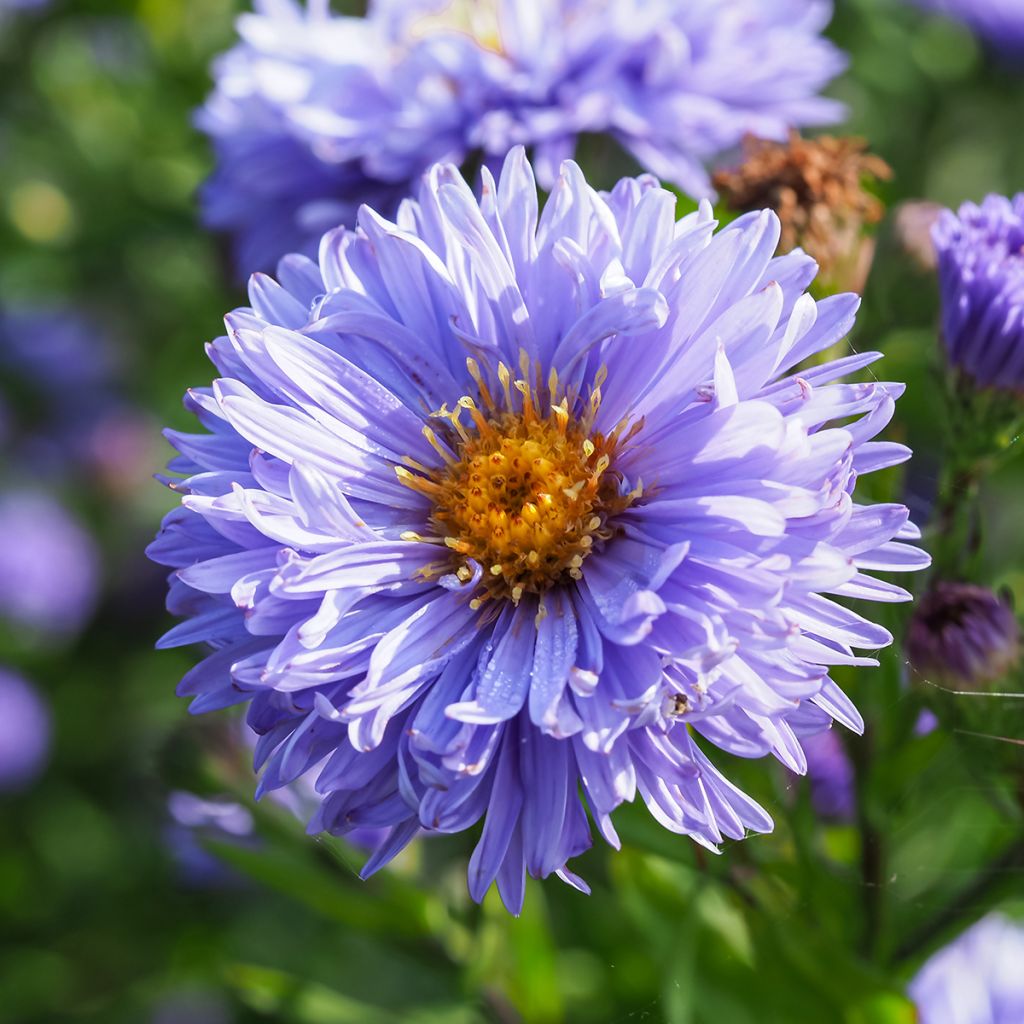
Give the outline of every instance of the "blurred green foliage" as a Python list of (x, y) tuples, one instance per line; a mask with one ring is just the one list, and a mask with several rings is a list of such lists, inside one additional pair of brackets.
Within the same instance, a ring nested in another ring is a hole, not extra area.
[[(4, 634), (0, 662), (17, 664), (40, 684), (53, 708), (56, 734), (50, 768), (32, 789), (0, 803), (0, 1020), (29, 1024), (52, 1021), (337, 1024), (444, 1024), (580, 1022), (694, 1024), (910, 1024), (914, 1017), (903, 988), (924, 955), (994, 905), (1021, 911), (1022, 816), (1003, 737), (1024, 737), (1024, 701), (993, 701), (996, 737), (957, 733), (955, 701), (936, 732), (919, 737), (914, 725), (931, 696), (928, 680), (910, 680), (898, 652), (841, 680), (865, 713), (868, 735), (847, 744), (857, 768), (860, 816), (855, 825), (825, 826), (814, 817), (804, 785), (768, 763), (729, 763), (728, 774), (777, 815), (777, 832), (709, 855), (658, 828), (640, 808), (622, 809), (623, 853), (596, 848), (576, 867), (595, 887), (589, 900), (555, 882), (530, 886), (522, 919), (508, 918), (493, 894), (477, 909), (465, 894), (464, 866), (472, 838), (425, 841), (368, 884), (356, 879), (361, 854), (339, 842), (309, 839), (284, 810), (257, 808), (259, 846), (211, 844), (231, 870), (217, 885), (188, 885), (166, 840), (168, 791), (232, 792), (248, 805), (252, 788), (222, 724), (191, 720), (173, 691), (190, 655), (151, 650), (163, 626), (161, 574), (139, 554), (171, 499), (146, 479), (116, 497), (83, 479), (73, 495), (104, 547), (105, 599), (83, 639), (65, 648)], [(0, 22), (0, 294), (8, 302), (70, 303), (96, 314), (119, 349), (126, 398), (164, 423), (183, 427), (180, 394), (209, 375), (202, 346), (243, 294), (230, 282), (220, 246), (196, 225), (195, 191), (211, 161), (189, 118), (207, 91), (209, 59), (230, 44), (237, 5), (229, 0), (69, 0)], [(966, 31), (893, 0), (840, 0), (832, 34), (853, 57), (850, 71), (833, 90), (851, 106), (850, 124), (896, 171), (886, 202), (925, 197), (951, 204), (1024, 185), (1023, 77), (993, 63)], [(880, 497), (905, 493), (919, 512), (931, 503), (942, 456), (933, 279), (912, 264), (888, 220), (852, 345), (885, 350), (884, 377), (911, 383), (889, 436), (908, 440), (918, 454), (906, 480), (892, 471), (871, 485)], [(985, 579), (1024, 596), (1024, 538), (1012, 510), (1022, 498), (1020, 467), (1010, 464), (986, 487)]]

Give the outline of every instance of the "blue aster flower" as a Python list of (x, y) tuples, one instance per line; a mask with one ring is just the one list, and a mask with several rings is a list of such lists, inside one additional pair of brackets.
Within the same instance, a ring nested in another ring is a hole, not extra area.
[(474, 3), (468, 0), (424, 0), (411, 6), (397, 0), (412, 25), (423, 24), (417, 8), (432, 7), (431, 31), (459, 29), (485, 54), (480, 67), (487, 83), (470, 136), (472, 144), (500, 160), (513, 144), (532, 146), (539, 180), (546, 189), (555, 181), (561, 160), (572, 155), (580, 133), (610, 134), (648, 170), (697, 198), (713, 194), (705, 165), (749, 135), (782, 141), (793, 127), (830, 123), (842, 119), (841, 105), (818, 94), (845, 66), (845, 56), (820, 34), (831, 17), (831, 3), (814, 0), (783, 0), (766, 5), (758, 0), (699, 0), (682, 4), (674, 0), (555, 0), (541, 5), (508, 0)]
[(829, 123), (841, 117), (841, 106), (817, 95), (846, 63), (841, 53), (820, 35), (832, 8), (819, 0), (702, 0), (680, 4), (672, 0), (560, 0), (542, 5), (514, 0), (376, 0), (365, 19), (331, 16), (322, 0), (303, 9), (290, 0), (257, 0), (257, 14), (241, 17), (242, 42), (215, 67), (216, 89), (198, 120), (216, 146), (217, 169), (203, 193), (206, 223), (234, 235), (236, 263), (244, 271), (269, 268), (280, 255), (293, 249), (312, 255), (322, 231), (339, 223), (351, 224), (361, 201), (389, 216), (423, 170), (437, 159), (462, 162), (473, 153), (499, 163), (514, 143), (533, 147), (540, 184), (549, 189), (582, 132), (612, 135), (649, 170), (698, 197), (712, 194), (705, 163), (749, 134), (782, 140), (792, 127)]
[(949, 364), (981, 387), (1024, 393), (1024, 193), (1011, 199), (991, 194), (980, 205), (965, 202), (956, 213), (943, 211), (931, 232), (937, 253), (942, 313), (942, 331)]
[(1020, 967), (1024, 954), (1024, 927), (1000, 914), (990, 914), (929, 959), (910, 985), (909, 992), (916, 1006), (921, 1024), (1014, 1024), (1024, 1019), (1024, 979)]
[(431, 161), (463, 157), (464, 111), (454, 87), (451, 47), (442, 40), (428, 47), (399, 36), (391, 19), (383, 17), (340, 17), (330, 14), (328, 0), (312, 0), (305, 6), (293, 0), (254, 0), (255, 11), (238, 18), (239, 43), (214, 65), (215, 90), (197, 116), (197, 125), (212, 139), (217, 165), (201, 196), (206, 225), (232, 234), (235, 265), (242, 274), (273, 267), (280, 256), (294, 250), (313, 255), (323, 231), (342, 223), (351, 223), (361, 202), (390, 214)]
[(769, 815), (714, 767), (714, 747), (745, 757), (775, 756), (796, 772), (807, 767), (800, 739), (837, 721), (859, 732), (862, 718), (829, 674), (829, 666), (876, 664), (854, 650), (888, 645), (891, 634), (835, 599), (906, 600), (906, 591), (869, 573), (920, 568), (928, 558), (904, 541), (918, 537), (902, 505), (862, 505), (852, 496), (858, 476), (905, 460), (905, 446), (872, 439), (891, 418), (900, 384), (838, 382), (879, 357), (857, 354), (797, 372), (799, 364), (840, 342), (852, 325), (858, 299), (848, 294), (816, 303), (806, 292), (817, 267), (802, 252), (774, 258), (781, 228), (773, 212), (748, 214), (717, 233), (709, 204), (677, 222), (675, 197), (649, 177), (622, 180), (609, 194), (591, 189), (574, 163), (566, 162), (542, 213), (530, 164), (517, 148), (496, 182), (485, 168), (479, 199), (452, 165), (435, 165), (393, 223), (364, 206), (355, 229), (327, 233), (317, 263), (296, 255), (282, 260), (276, 281), (257, 273), (250, 282), (251, 305), (226, 317), (227, 333), (208, 347), (220, 378), (186, 397), (206, 433), (169, 432), (182, 502), (166, 519), (149, 555), (171, 568), (169, 609), (186, 620), (162, 638), (163, 647), (206, 641), (213, 650), (180, 684), (196, 713), (248, 702), (262, 792), (279, 788), (318, 765), (319, 806), (308, 828), (342, 835), (366, 825), (391, 829), (364, 869), (377, 870), (418, 832), (457, 833), (483, 822), (469, 868), (470, 892), (478, 900), (495, 880), (508, 908), (519, 911), (526, 876), (557, 875), (584, 889), (566, 863), (592, 844), (587, 809), (600, 835), (617, 847), (612, 812), (638, 795), (661, 824), (710, 848), (773, 827)]

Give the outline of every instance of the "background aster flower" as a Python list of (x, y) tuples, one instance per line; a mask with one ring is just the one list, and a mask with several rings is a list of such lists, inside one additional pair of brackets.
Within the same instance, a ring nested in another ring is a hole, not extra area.
[(1020, 966), (1024, 953), (1024, 927), (1000, 914), (992, 914), (980, 921), (929, 959), (910, 985), (909, 992), (917, 1008), (921, 1024), (1009, 1024), (1024, 1019), (1024, 979), (1021, 974)]
[(548, 189), (556, 179), (561, 160), (572, 155), (580, 133), (610, 134), (648, 170), (698, 198), (713, 193), (705, 164), (739, 143), (746, 134), (782, 141), (790, 128), (834, 122), (842, 117), (842, 106), (817, 94), (845, 65), (844, 55), (820, 34), (831, 16), (831, 4), (817, 0), (782, 0), (768, 5), (755, 0), (700, 0), (683, 4), (670, 0), (556, 0), (543, 4), (496, 0), (476, 5), (462, 0), (426, 0), (412, 5), (387, 0), (378, 6), (406, 12), (406, 32), (457, 33), (467, 42), (465, 64), (484, 76), (486, 87), (473, 83), (478, 102), (468, 141), (499, 161), (514, 143), (532, 146), (539, 182)]
[(201, 193), (205, 224), (231, 234), (236, 267), (241, 274), (273, 267), (279, 257), (292, 250), (314, 254), (322, 232), (341, 223), (351, 223), (361, 202), (388, 213), (412, 190), (414, 179), (432, 162), (449, 156), (462, 159), (463, 109), (453, 89), (450, 44), (419, 45), (398, 35), (389, 17), (340, 17), (330, 14), (328, 0), (255, 0), (253, 13), (241, 15), (237, 23), (240, 42), (214, 65), (215, 89), (197, 116), (197, 124), (212, 140), (218, 165)]
[(0, 621), (56, 637), (71, 636), (80, 630), (94, 610), (99, 584), (99, 558), (92, 538), (58, 501), (43, 493), (31, 490), (12, 490), (0, 495), (0, 531), (5, 541), (0, 547)]
[(781, 140), (790, 128), (838, 121), (842, 107), (817, 94), (846, 64), (840, 52), (820, 35), (832, 8), (817, 0), (786, 0), (768, 7), (754, 0), (702, 0), (697, 3), (565, 0), (543, 5), (504, 0), (475, 4), (461, 0), (377, 1), (364, 19), (332, 16), (324, 0), (312, 0), (305, 9), (291, 0), (257, 0), (255, 13), (239, 18), (240, 43), (215, 65), (216, 88), (197, 120), (214, 144), (218, 167), (202, 193), (206, 224), (232, 233), (239, 270), (269, 269), (280, 255), (295, 249), (312, 256), (321, 232), (340, 223), (350, 225), (360, 202), (390, 216), (423, 170), (437, 159), (461, 161), (476, 153), (499, 163), (514, 143), (533, 146), (540, 184), (549, 189), (581, 133), (610, 133), (648, 169), (696, 196), (712, 194), (705, 163), (749, 134)]
[(942, 333), (949, 364), (980, 386), (1019, 393), (1024, 391), (1024, 203), (1024, 193), (1011, 199), (991, 194), (980, 205), (965, 202), (956, 213), (946, 210), (939, 218), (932, 233), (937, 252), (942, 310)]
[(363, 207), (356, 230), (325, 235), (318, 265), (298, 255), (281, 261), (277, 279), (252, 277), (249, 308), (234, 311), (209, 352), (221, 378), (186, 398), (207, 433), (169, 432), (183, 505), (167, 517), (149, 555), (171, 567), (169, 609), (186, 620), (162, 638), (163, 647), (206, 641), (214, 652), (184, 677), (179, 690), (199, 713), (249, 701), (262, 793), (288, 784), (319, 763), (320, 805), (308, 828), (342, 834), (366, 825), (392, 830), (363, 870), (376, 871), (420, 830), (452, 834), (484, 821), (469, 867), (470, 892), (478, 900), (495, 880), (508, 908), (520, 910), (525, 876), (558, 876), (585, 889), (565, 865), (592, 843), (583, 799), (602, 837), (617, 846), (611, 812), (638, 793), (659, 823), (708, 847), (773, 827), (769, 816), (714, 768), (708, 746), (751, 758), (772, 754), (796, 772), (806, 769), (800, 738), (836, 721), (859, 731), (862, 719), (829, 675), (829, 665), (875, 664), (853, 651), (889, 644), (890, 633), (832, 599), (905, 600), (908, 593), (868, 572), (921, 568), (928, 558), (902, 541), (917, 537), (901, 505), (860, 506), (852, 497), (857, 476), (906, 459), (905, 446), (872, 440), (892, 416), (900, 385), (836, 383), (879, 357), (860, 353), (795, 374), (794, 367), (845, 337), (858, 304), (854, 295), (814, 302), (806, 293), (816, 265), (801, 253), (774, 258), (780, 225), (772, 212), (748, 214), (717, 234), (709, 205), (676, 223), (675, 197), (650, 178), (628, 179), (599, 195), (567, 161), (541, 214), (532, 170), (520, 148), (510, 154), (497, 184), (485, 169), (479, 200), (452, 166), (437, 165), (394, 223)]
[(811, 802), (818, 816), (827, 821), (850, 822), (854, 820), (856, 809), (855, 779), (853, 766), (835, 730), (829, 729), (808, 737), (802, 741), (807, 761), (807, 774), (810, 787)]
[(0, 665), (0, 793), (24, 788), (34, 780), (44, 766), (49, 752), (51, 727), (49, 710), (33, 686), (19, 675)]

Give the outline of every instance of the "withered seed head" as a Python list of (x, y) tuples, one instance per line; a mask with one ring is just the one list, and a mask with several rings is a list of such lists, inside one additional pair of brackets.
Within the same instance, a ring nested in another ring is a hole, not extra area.
[(715, 173), (714, 184), (726, 206), (739, 212), (770, 208), (778, 214), (782, 227), (779, 251), (786, 252), (800, 246), (819, 263), (824, 280), (857, 289), (867, 275), (862, 244), (866, 227), (879, 223), (884, 213), (883, 203), (864, 186), (891, 177), (891, 170), (884, 160), (866, 151), (866, 142), (860, 138), (823, 136), (807, 140), (794, 131), (787, 143), (776, 143), (749, 137), (744, 141), (744, 161), (738, 168)]

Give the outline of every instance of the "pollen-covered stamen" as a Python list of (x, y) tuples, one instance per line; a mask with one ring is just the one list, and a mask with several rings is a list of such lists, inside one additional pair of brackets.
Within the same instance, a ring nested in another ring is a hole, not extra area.
[[(494, 395), (473, 359), (466, 362), (478, 388), (479, 400), (464, 395), (450, 412), (446, 407), (434, 415), (441, 422), (436, 433), (428, 427), (424, 432), (445, 463), (431, 471), (411, 461), (396, 471), (404, 484), (428, 497), (433, 506), (430, 519), (436, 538), (450, 550), (452, 561), (446, 568), (466, 580), (472, 575), (465, 565), (471, 560), (483, 567), (479, 599), (508, 597), (517, 603), (527, 593), (540, 594), (554, 586), (581, 577), (585, 560), (595, 548), (614, 534), (614, 518), (643, 494), (640, 484), (627, 493), (613, 463), (616, 452), (641, 426), (621, 424), (607, 437), (593, 429), (602, 396), (596, 384), (585, 400), (560, 392), (557, 374), (553, 370), (546, 379), (523, 358), (517, 379), (503, 363), (496, 372), (502, 394)], [(440, 573), (436, 564), (429, 567), (429, 576)], [(447, 454), (441, 435), (455, 456)]]

